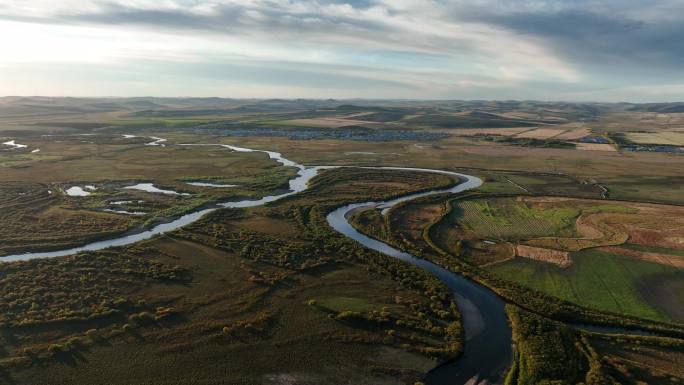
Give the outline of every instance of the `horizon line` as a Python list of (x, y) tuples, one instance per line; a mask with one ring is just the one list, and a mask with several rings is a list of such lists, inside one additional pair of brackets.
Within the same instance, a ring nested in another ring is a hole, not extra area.
[(131, 96), (102, 95), (100, 96), (73, 96), (61, 95), (57, 96), (51, 95), (2, 95), (0, 99), (13, 98), (41, 98), (64, 99), (176, 99), (210, 99), (263, 101), (272, 100), (295, 101), (299, 100), (314, 101), (386, 101), (409, 102), (525, 102), (548, 103), (563, 103), (580, 104), (584, 103), (593, 104), (671, 104), (684, 103), (684, 100), (662, 101), (608, 101), (574, 100), (550, 99), (546, 100), (540, 99), (484, 99), (480, 98), (474, 99), (434, 98), (366, 98), (360, 97), (350, 98), (320, 97), (322, 98), (292, 97), (241, 97), (211, 96), (155, 96), (151, 95)]

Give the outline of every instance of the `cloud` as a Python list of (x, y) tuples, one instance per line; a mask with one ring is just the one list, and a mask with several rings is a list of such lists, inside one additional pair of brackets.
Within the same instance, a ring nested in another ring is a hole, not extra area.
[(197, 2), (170, 1), (158, 2), (141, 0), (133, 2), (114, 2), (92, 3), (87, 7), (54, 7), (49, 11), (33, 16), (9, 13), (4, 17), (13, 20), (69, 25), (101, 26), (115, 28), (132, 27), (175, 34), (191, 33), (204, 34), (209, 38), (220, 39), (230, 37), (271, 44), (276, 43), (298, 49), (309, 47), (321, 51), (356, 52), (356, 56), (381, 52), (408, 52), (429, 55), (449, 55), (458, 61), (469, 55), (469, 61), (482, 66), (493, 61), (506, 62), (506, 67), (513, 68), (521, 76), (549, 76), (564, 80), (573, 80), (578, 76), (570, 68), (547, 54), (543, 48), (496, 29), (470, 23), (456, 22), (442, 17), (444, 6), (437, 2), (424, 2), (423, 6), (411, 1), (341, 3), (337, 2), (252, 0), (243, 1)]
[(321, 90), (325, 84), (356, 86), (361, 93), (380, 95), (387, 91), (399, 96), (414, 95), (449, 97), (476, 95), (493, 98), (519, 91), (520, 95), (562, 98), (564, 87), (570, 95), (604, 89), (624, 89), (637, 78), (640, 86), (662, 86), (675, 77), (682, 81), (681, 63), (684, 58), (684, 25), (676, 16), (684, 14), (684, 6), (678, 0), (657, 0), (650, 2), (631, 0), (372, 0), (341, 1), (329, 0), (124, 0), (95, 1), (73, 0), (4, 0), (0, 6), (0, 23), (21, 32), (0, 37), (10, 62), (50, 62), (64, 53), (58, 62), (85, 61), (122, 66), (147, 60), (156, 63), (156, 70), (146, 66), (148, 71), (164, 71), (190, 79), (211, 73), (233, 85), (240, 77), (278, 85)]
[(666, 1), (636, 2), (627, 0), (590, 2), (580, 1), (536, 2), (526, 1), (516, 2), (517, 8), (475, 7), (471, 6), (455, 11), (460, 18), (474, 20), (508, 30), (513, 33), (541, 41), (554, 55), (577, 65), (592, 67), (610, 67), (611, 71), (630, 71), (637, 69), (646, 71), (668, 69), (679, 72), (684, 55), (684, 25), (676, 14), (684, 15), (684, 4)]

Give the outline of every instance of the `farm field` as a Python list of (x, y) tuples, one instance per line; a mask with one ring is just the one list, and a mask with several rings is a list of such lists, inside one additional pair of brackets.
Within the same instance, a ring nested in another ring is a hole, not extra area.
[(548, 139), (557, 136), (566, 132), (566, 130), (559, 129), (543, 128), (538, 128), (533, 130), (524, 132), (517, 135), (515, 137), (522, 138)]
[[(636, 215), (637, 209), (620, 204), (563, 199), (533, 198), (497, 198), (457, 201), (458, 206), (430, 228), (430, 237), (441, 249), (484, 266), (501, 278), (519, 283), (525, 286), (571, 302), (601, 310), (627, 314), (657, 320), (682, 322), (681, 307), (676, 299), (682, 297), (683, 249), (679, 243), (682, 239), (681, 225), (674, 225), (670, 238), (662, 232), (655, 238), (644, 238), (657, 235), (648, 231), (649, 218)], [(589, 217), (597, 215), (615, 215), (622, 223), (618, 227), (627, 233), (630, 243), (619, 246), (594, 248), (600, 244), (612, 243), (614, 239), (601, 234), (585, 246), (586, 250), (573, 252), (574, 244), (565, 251), (570, 263), (560, 264), (554, 260), (556, 251), (543, 241), (549, 237), (576, 237), (575, 220), (588, 213)], [(512, 259), (510, 243), (536, 245), (541, 251), (547, 250), (547, 257), (538, 260), (522, 257)], [(677, 213), (668, 212), (671, 208), (654, 205), (641, 205), (641, 213), (655, 212), (652, 219), (661, 225), (680, 217)], [(401, 235), (411, 227), (404, 223), (392, 232)], [(669, 245), (669, 248), (647, 246), (650, 244)], [(393, 209), (393, 216), (402, 217), (401, 212)], [(430, 211), (416, 207), (425, 216)], [(421, 244), (414, 236), (413, 245)], [(401, 240), (412, 239), (403, 234)], [(533, 201), (536, 205), (526, 206)]]
[(669, 322), (682, 322), (683, 315), (678, 299), (683, 295), (682, 276), (684, 264), (682, 241), (681, 207), (671, 206), (565, 198), (519, 196), (512, 198), (461, 199), (452, 201), (453, 209), (436, 221), (442, 213), (430, 213), (429, 204), (414, 207), (415, 212), (402, 213), (400, 209), (393, 209), (391, 223), (398, 223), (399, 218), (426, 215), (430, 218), (413, 231), (410, 222), (402, 224), (392, 231), (404, 242), (408, 240), (413, 247), (424, 245), (421, 236), (411, 238), (408, 234), (424, 234), (428, 222), (430, 239), (438, 248), (464, 260), (484, 266), (499, 277), (571, 302), (596, 309)]
[(573, 140), (577, 140), (592, 134), (591, 129), (584, 123), (568, 123), (570, 124), (556, 126), (558, 129), (562, 128), (567, 130), (554, 138), (558, 139)]
[[(677, 300), (682, 294), (682, 247), (668, 242), (666, 233), (649, 241), (653, 244), (669, 244), (670, 248), (656, 248), (647, 246), (642, 234), (651, 234), (641, 226), (648, 226), (648, 217), (635, 222), (619, 216), (636, 217), (636, 209), (621, 204), (535, 197), (522, 199), (542, 204), (531, 209), (519, 198), (492, 198), (485, 200), (466, 200), (458, 205), (470, 209), (471, 216), (463, 215), (461, 210), (454, 210), (430, 228), (430, 237), (440, 248), (460, 257), (481, 264), (501, 278), (517, 282), (525, 286), (571, 302), (601, 310), (627, 314), (656, 320), (682, 322), (682, 314)], [(630, 237), (630, 242), (642, 242), (642, 245), (631, 243), (616, 247), (594, 247), (599, 244), (612, 242), (612, 238), (596, 238), (588, 249), (578, 252), (566, 251), (571, 262), (558, 266), (549, 259), (537, 261), (519, 257), (511, 260), (511, 248), (505, 245), (516, 241), (534, 244), (535, 237), (546, 237), (550, 234), (570, 236), (575, 233), (574, 223), (583, 211), (590, 214), (599, 212), (617, 215)], [(397, 245), (408, 242), (407, 249), (426, 247), (421, 237), (427, 224), (441, 215), (435, 203), (427, 203), (420, 205), (408, 205), (392, 210), (389, 222)], [(640, 206), (643, 212), (654, 210), (661, 225), (667, 222), (667, 208), (655, 205)], [(681, 226), (676, 226), (673, 241), (681, 240)], [(456, 220), (460, 226), (441, 226), (445, 222)], [(363, 227), (372, 233), (379, 231), (377, 227)], [(529, 221), (542, 226), (538, 227), (526, 225)], [(670, 213), (674, 219), (680, 214)], [(504, 257), (497, 260), (496, 255)]]
[(533, 238), (548, 236), (571, 236), (575, 234), (573, 223), (580, 213), (577, 209), (570, 207), (563, 207), (551, 209), (545, 209), (529, 206), (525, 203), (514, 198), (501, 198), (490, 200), (467, 200), (458, 204), (458, 221), (482, 237), (500, 240), (509, 240)]
[[(682, 322), (680, 306), (673, 304), (673, 298), (682, 298), (682, 270), (684, 259), (682, 255), (684, 235), (680, 221), (682, 208), (656, 205), (541, 197), (469, 199), (453, 202), (454, 209), (443, 217), (430, 231), (431, 237), (442, 249), (485, 265), (499, 276), (569, 301), (603, 310), (629, 314), (646, 318)], [(511, 260), (511, 243), (516, 246), (518, 257)], [(465, 250), (460, 240), (468, 241), (470, 248)]]
[(460, 224), (481, 239), (493, 239), (503, 241), (514, 241), (533, 246), (565, 251), (577, 251), (591, 247), (620, 245), (628, 241), (646, 246), (657, 246), (679, 250), (684, 242), (681, 219), (682, 207), (650, 204), (642, 204), (601, 200), (586, 200), (558, 197), (521, 197), (514, 198), (467, 199), (455, 202), (454, 209), (443, 221), (445, 226)]
[(633, 132), (627, 134), (627, 138), (631, 141), (640, 144), (656, 144), (663, 145), (684, 146), (684, 132), (673, 131), (669, 132), (653, 132), (645, 133)]
[(360, 114), (353, 114), (349, 116), (325, 117), (321, 118), (299, 119), (286, 120), (282, 121), (268, 122), (267, 123), (297, 126), (327, 127), (335, 128), (355, 125), (374, 124), (375, 122), (364, 121), (363, 117), (366, 113)]
[(666, 294), (681, 297), (681, 286), (676, 290), (669, 292), (664, 288), (670, 285), (669, 281), (681, 281), (683, 272), (679, 269), (654, 263), (637, 260), (620, 255), (593, 250), (572, 253), (573, 265), (567, 268), (561, 268), (547, 263), (518, 259), (491, 266), (489, 269), (502, 278), (508, 279), (563, 299), (601, 310), (632, 315), (657, 320), (682, 322), (681, 311), (660, 294)]

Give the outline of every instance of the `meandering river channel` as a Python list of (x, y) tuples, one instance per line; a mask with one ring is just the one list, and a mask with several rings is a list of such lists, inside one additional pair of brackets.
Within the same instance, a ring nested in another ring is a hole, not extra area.
[[(371, 249), (412, 264), (433, 274), (452, 290), (462, 315), (466, 341), (463, 356), (452, 362), (444, 363), (428, 373), (424, 382), (430, 385), (448, 385), (498, 383), (512, 360), (511, 334), (504, 308), (504, 302), (489, 289), (426, 260), (415, 257), (356, 231), (347, 220), (347, 214), (353, 210), (364, 207), (373, 207), (386, 210), (399, 203), (428, 195), (459, 192), (478, 187), (483, 183), (479, 178), (454, 172), (430, 169), (397, 167), (364, 167), (371, 169), (401, 170), (443, 174), (459, 178), (460, 183), (452, 187), (407, 195), (387, 201), (350, 204), (336, 209), (327, 216), (327, 221), (333, 229)], [(289, 181), (290, 192), (268, 196), (255, 200), (245, 200), (220, 203), (216, 207), (203, 209), (182, 216), (170, 222), (158, 225), (148, 230), (112, 239), (99, 241), (73, 248), (55, 251), (18, 254), (1, 257), (0, 261), (15, 261), (64, 256), (86, 251), (94, 251), (111, 247), (127, 245), (172, 231), (197, 221), (205, 215), (220, 208), (243, 208), (263, 205), (306, 190), (309, 182), (319, 171), (344, 166), (319, 166), (307, 167), (284, 158), (280, 153), (219, 144), (206, 144), (206, 146), (221, 146), (236, 152), (261, 152), (285, 166), (295, 167), (299, 170), (296, 177)]]

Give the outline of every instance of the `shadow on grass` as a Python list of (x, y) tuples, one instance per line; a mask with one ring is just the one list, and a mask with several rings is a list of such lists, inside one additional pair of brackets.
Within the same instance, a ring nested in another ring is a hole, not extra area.
[(9, 372), (3, 369), (4, 370), (0, 370), (0, 383), (4, 384), (8, 384), (12, 385), (17, 383), (15, 379), (13, 378)]
[[(58, 361), (72, 367), (75, 367), (81, 364), (87, 363), (88, 361), (84, 355), (80, 350), (76, 349), (73, 349), (67, 352), (57, 352), (53, 357)], [(80, 349), (84, 348), (79, 348)]]
[(6, 328), (2, 328), (1, 330), (0, 328), (0, 334), (6, 343), (10, 345), (15, 346), (19, 345), (20, 342), (18, 338), (14, 335), (10, 329)]

